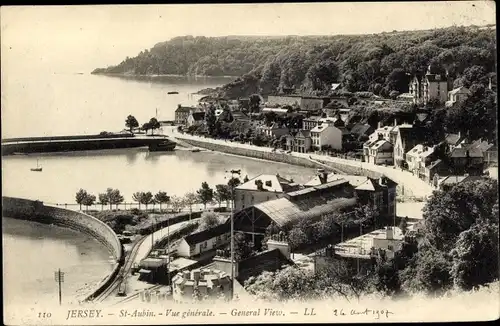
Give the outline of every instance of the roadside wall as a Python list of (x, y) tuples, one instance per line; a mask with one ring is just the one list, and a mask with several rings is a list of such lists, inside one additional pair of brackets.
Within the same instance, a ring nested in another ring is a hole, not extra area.
[(331, 167), (334, 169), (350, 175), (362, 175), (374, 178), (378, 178), (382, 175), (376, 172), (349, 165), (334, 162), (320, 161), (318, 159), (319, 164), (302, 157), (298, 157), (283, 153), (279, 153), (267, 152), (256, 150), (237, 147), (232, 147), (229, 145), (225, 145), (217, 144), (179, 137), (176, 134), (176, 138), (180, 138), (184, 142), (194, 146), (230, 154), (243, 156), (267, 160), (312, 168), (324, 168), (324, 165)]
[(312, 168), (319, 168), (322, 166), (307, 159), (299, 157), (295, 157), (284, 153), (275, 153), (237, 147), (232, 147), (229, 145), (224, 145), (205, 142), (196, 140), (188, 139), (176, 136), (176, 138), (180, 138), (184, 142), (197, 147), (205, 148), (210, 150), (217, 151), (230, 154), (243, 156), (272, 161), (290, 164)]
[(123, 262), (123, 248), (117, 236), (109, 226), (95, 218), (86, 214), (58, 207), (44, 205), (43, 202), (2, 196), (2, 216), (48, 224), (54, 224), (60, 226), (69, 228), (86, 234), (94, 238), (106, 247), (117, 262), (111, 274), (101, 282), (97, 288), (92, 292), (91, 296), (96, 295), (104, 290), (112, 281), (118, 272)]

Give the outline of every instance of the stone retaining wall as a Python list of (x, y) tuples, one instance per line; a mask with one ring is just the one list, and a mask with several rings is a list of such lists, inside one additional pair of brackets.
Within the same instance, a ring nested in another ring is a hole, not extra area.
[(48, 224), (53, 224), (69, 228), (88, 235), (94, 238), (106, 247), (117, 262), (111, 274), (103, 280), (90, 296), (98, 295), (101, 292), (110, 284), (118, 272), (123, 262), (124, 255), (122, 246), (116, 234), (108, 225), (89, 215), (74, 211), (58, 207), (44, 205), (43, 202), (10, 197), (2, 197), (2, 216)]
[(314, 163), (307, 159), (299, 157), (292, 156), (288, 154), (282, 153), (271, 152), (267, 152), (256, 150), (237, 147), (232, 147), (229, 145), (225, 145), (206, 142), (190, 139), (183, 138), (178, 136), (175, 136), (184, 142), (194, 146), (225, 153), (230, 154), (243, 156), (289, 164), (301, 166), (311, 168), (321, 168), (321, 165)]

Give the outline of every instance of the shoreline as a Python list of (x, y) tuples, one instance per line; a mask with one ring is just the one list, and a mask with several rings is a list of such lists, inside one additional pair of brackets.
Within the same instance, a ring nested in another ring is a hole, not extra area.
[(217, 139), (208, 139), (200, 137), (177, 133), (168, 130), (164, 133), (174, 139), (178, 139), (192, 146), (226, 154), (230, 154), (243, 157), (255, 158), (273, 162), (282, 163), (315, 168), (320, 166), (316, 161), (328, 166), (333, 170), (339, 170), (347, 174), (361, 175), (378, 178), (382, 175), (385, 175), (397, 182), (400, 186), (404, 187), (406, 191), (412, 193), (406, 197), (422, 198), (425, 202), (427, 198), (434, 190), (430, 185), (412, 175), (408, 172), (396, 168), (370, 164), (370, 163), (327, 156), (310, 153), (292, 153), (288, 154), (275, 152), (270, 148), (232, 142), (227, 142)]
[(95, 73), (91, 72), (88, 74), (93, 75), (109, 76), (120, 77), (146, 77), (150, 78), (165, 77), (181, 77), (208, 78), (237, 78), (242, 76), (236, 76), (224, 75), (220, 76), (206, 75), (200, 75), (184, 74), (186, 75), (178, 74), (155, 74), (141, 75), (137, 74), (117, 73)]

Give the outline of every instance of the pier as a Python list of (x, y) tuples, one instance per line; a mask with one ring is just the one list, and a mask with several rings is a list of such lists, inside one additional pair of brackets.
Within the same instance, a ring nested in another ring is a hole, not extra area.
[(24, 154), (33, 153), (58, 152), (82, 151), (87, 150), (99, 150), (123, 148), (154, 147), (170, 139), (166, 136), (158, 135), (152, 135), (116, 134), (105, 134), (103, 135), (60, 136), (46, 137), (31, 137), (3, 139), (1, 142), (2, 155)]

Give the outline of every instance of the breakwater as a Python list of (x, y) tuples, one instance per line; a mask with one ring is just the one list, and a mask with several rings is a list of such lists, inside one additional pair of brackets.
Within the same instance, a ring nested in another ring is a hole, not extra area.
[(127, 134), (107, 134), (105, 135), (71, 136), (39, 137), (13, 138), (9, 139), (3, 139), (1, 143), (2, 155), (11, 155), (17, 153), (34, 153), (57, 152), (82, 151), (89, 150), (100, 150), (124, 148), (149, 147), (155, 147), (169, 139), (164, 136), (138, 136)]
[(42, 223), (55, 225), (72, 229), (79, 232), (89, 235), (106, 247), (116, 261), (116, 264), (112, 271), (92, 292), (89, 296), (94, 296), (98, 295), (107, 288), (116, 276), (124, 260), (124, 255), (123, 248), (116, 234), (109, 226), (95, 218), (86, 214), (61, 208), (42, 204), (44, 202), (11, 197), (2, 196), (2, 216)]

